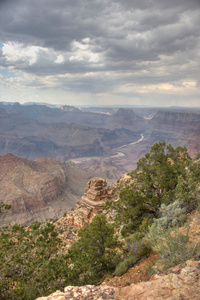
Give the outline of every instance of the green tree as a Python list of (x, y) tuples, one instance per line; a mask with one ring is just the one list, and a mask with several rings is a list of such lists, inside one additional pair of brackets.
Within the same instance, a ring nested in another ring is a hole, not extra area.
[(141, 185), (141, 190), (150, 197), (156, 196), (159, 200), (158, 202), (163, 201), (160, 199), (165, 198), (162, 200), (166, 201), (168, 200), (169, 202), (173, 200), (173, 191), (176, 186), (178, 182), (178, 177), (181, 175), (185, 177), (187, 173), (186, 167), (191, 163), (191, 159), (188, 154), (186, 148), (178, 147), (175, 149), (170, 145), (167, 146), (165, 142), (164, 142), (153, 145), (149, 153), (139, 160), (136, 171), (138, 181)]
[(188, 169), (192, 161), (187, 152), (186, 148), (178, 147), (175, 149), (170, 145), (167, 146), (165, 142), (162, 142), (154, 145), (149, 152), (142, 158), (138, 162), (136, 170), (131, 172), (131, 175), (134, 182), (131, 186), (127, 186), (121, 190), (119, 197), (119, 201), (113, 202), (110, 205), (116, 210), (115, 220), (122, 228), (121, 233), (125, 236), (133, 233), (134, 231), (139, 230), (140, 225), (146, 217), (150, 223), (155, 218), (159, 216), (159, 208), (162, 203), (169, 204), (176, 200), (175, 193), (175, 189), (179, 181), (179, 177), (181, 176), (185, 179), (188, 175)]
[(116, 208), (117, 214), (115, 217), (115, 222), (120, 228), (123, 224), (121, 231), (122, 235), (125, 236), (129, 234), (138, 229), (143, 220), (148, 219), (153, 219), (154, 215), (157, 205), (157, 198), (155, 197), (148, 198), (141, 190), (139, 190), (137, 186), (133, 184), (133, 185), (127, 187), (121, 190), (118, 201), (114, 205), (115, 210)]
[(179, 176), (178, 181), (178, 183), (175, 190), (175, 195), (176, 199), (178, 199), (181, 204), (182, 202), (182, 206), (185, 207), (187, 212), (189, 213), (194, 210), (197, 206), (199, 197), (199, 192), (197, 186), (197, 179), (194, 173), (192, 172), (188, 174), (184, 180), (184, 177), (183, 176)]
[(114, 226), (106, 221), (105, 215), (101, 214), (95, 216), (90, 224), (82, 228), (78, 233), (79, 239), (71, 247), (69, 251), (69, 257), (71, 258), (72, 266), (72, 274), (73, 278), (71, 278), (74, 284), (80, 285), (85, 284), (96, 284), (104, 273), (113, 270), (115, 266), (114, 263), (114, 258), (116, 254), (116, 248), (119, 244), (114, 234)]
[(2, 218), (2, 213), (6, 211), (7, 209), (8, 211), (11, 207), (12, 206), (4, 203), (5, 202), (0, 201), (0, 215)]
[[(63, 263), (64, 259), (64, 255), (58, 255), (58, 250), (62, 244), (61, 240), (58, 238), (58, 234), (54, 229), (54, 224), (49, 222), (43, 225), (38, 222), (34, 222), (30, 227), (26, 227), (15, 224), (14, 226), (2, 228), (0, 235), (0, 299), (18, 299), (23, 300), (34, 299), (37, 297), (53, 291), (51, 287), (62, 287), (62, 282), (60, 277), (66, 275), (67, 265), (67, 261), (65, 258), (65, 264)], [(58, 274), (58, 270), (60, 270), (60, 274)], [(52, 266), (50, 273), (50, 266)]]

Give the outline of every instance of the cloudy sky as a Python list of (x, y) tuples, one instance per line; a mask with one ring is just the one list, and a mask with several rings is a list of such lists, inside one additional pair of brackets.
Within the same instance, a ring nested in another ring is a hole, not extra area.
[(32, 101), (74, 105), (94, 105), (98, 104), (172, 106), (170, 105), (200, 106), (200, 0), (0, 0), (0, 101), (17, 101), (21, 103)]

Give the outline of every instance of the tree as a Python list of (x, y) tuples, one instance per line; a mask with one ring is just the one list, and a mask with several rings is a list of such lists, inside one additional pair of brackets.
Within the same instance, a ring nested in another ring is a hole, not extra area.
[(123, 236), (125, 236), (133, 232), (138, 229), (143, 220), (148, 219), (153, 219), (157, 205), (157, 201), (156, 197), (150, 199), (146, 197), (144, 193), (139, 190), (137, 186), (133, 184), (134, 185), (128, 186), (121, 190), (118, 201), (114, 203), (114, 207), (118, 213), (115, 217), (115, 222), (119, 227), (123, 225), (121, 232)]
[(197, 206), (198, 203), (199, 193), (197, 186), (197, 179), (194, 173), (192, 172), (188, 174), (184, 180), (184, 177), (183, 176), (179, 176), (177, 185), (175, 191), (175, 196), (182, 204), (182, 206), (186, 208), (186, 212), (189, 213), (194, 210)]
[(69, 256), (71, 259), (72, 264), (73, 284), (81, 285), (84, 284), (96, 284), (99, 280), (105, 271), (110, 271), (114, 268), (114, 264), (113, 260), (116, 254), (116, 247), (119, 246), (119, 243), (114, 235), (114, 226), (106, 221), (105, 215), (101, 214), (95, 216), (90, 224), (85, 226), (78, 232), (79, 240), (74, 243), (71, 247), (69, 251)]
[(8, 210), (11, 208), (11, 205), (5, 204), (4, 202), (0, 201), (0, 217), (1, 215), (3, 212), (3, 211)]
[(191, 159), (188, 154), (186, 148), (178, 147), (175, 149), (170, 145), (167, 146), (165, 142), (164, 142), (153, 145), (149, 153), (145, 154), (145, 156), (139, 160), (136, 170), (131, 172), (131, 175), (134, 182), (131, 186), (127, 186), (121, 190), (119, 197), (119, 201), (112, 202), (112, 207), (116, 210), (115, 222), (121, 223), (120, 225), (122, 228), (121, 233), (125, 236), (133, 233), (134, 231), (139, 230), (140, 225), (146, 218), (150, 222), (159, 215), (159, 208), (162, 203), (169, 204), (176, 200), (175, 191), (180, 175), (184, 180), (188, 175), (188, 168), (191, 163)]
[(149, 195), (150, 197), (154, 195), (161, 200), (164, 196), (165, 202), (168, 198), (169, 203), (173, 198), (173, 190), (176, 186), (178, 182), (178, 177), (181, 175), (185, 177), (187, 173), (186, 167), (190, 165), (191, 159), (188, 154), (186, 148), (178, 147), (175, 149), (170, 145), (167, 146), (165, 142), (164, 142), (153, 145), (149, 153), (148, 153), (142, 158), (141, 158), (137, 164), (136, 174), (138, 182), (141, 184), (141, 190), (145, 193)]
[[(18, 299), (23, 300), (34, 299), (47, 293), (53, 292), (54, 291), (53, 287), (60, 288), (65, 282), (65, 280), (61, 281), (61, 277), (64, 276), (67, 269), (67, 261), (63, 254), (58, 255), (58, 250), (62, 244), (61, 240), (58, 238), (58, 234), (54, 229), (54, 223), (48, 222), (42, 226), (39, 222), (35, 222), (29, 227), (22, 226), (17, 224), (11, 227), (3, 227), (0, 234), (0, 299)], [(59, 269), (60, 274), (57, 273)], [(50, 266), (52, 267), (50, 272)]]

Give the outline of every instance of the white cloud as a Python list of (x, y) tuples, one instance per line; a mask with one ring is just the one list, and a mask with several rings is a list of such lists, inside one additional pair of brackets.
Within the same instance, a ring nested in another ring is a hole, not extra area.
[(69, 61), (83, 61), (95, 63), (99, 62), (99, 58), (100, 60), (99, 54), (94, 52), (94, 47), (91, 42), (90, 38), (83, 38), (81, 42), (75, 41), (73, 41), (72, 46), (72, 50), (71, 50), (73, 54), (69, 57)]
[[(27, 61), (29, 65), (30, 65), (34, 64), (37, 60), (39, 51), (41, 51), (41, 48), (42, 47), (34, 46), (28, 46), (24, 47), (23, 44), (12, 42), (7, 42), (9, 43), (5, 43), (2, 48), (2, 52), (8, 62), (25, 61)], [(42, 51), (48, 52), (47, 51), (47, 49), (42, 49)]]
[(58, 55), (55, 61), (55, 63), (58, 63), (59, 64), (64, 62), (65, 60), (63, 56), (64, 55)]

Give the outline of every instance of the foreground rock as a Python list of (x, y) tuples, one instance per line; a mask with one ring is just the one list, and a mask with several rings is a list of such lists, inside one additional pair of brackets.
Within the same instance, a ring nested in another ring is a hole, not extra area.
[(87, 172), (82, 170), (72, 163), (66, 163), (46, 158), (42, 158), (34, 161), (17, 157), (11, 154), (8, 154), (4, 156), (0, 156), (0, 200), (7, 204), (11, 204), (11, 209), (6, 213), (5, 218), (1, 218), (1, 224), (12, 223), (28, 224), (36, 220), (44, 222), (46, 219), (59, 217), (68, 210), (75, 207), (76, 203), (80, 198), (83, 190), (90, 176)]
[(168, 271), (169, 275), (154, 275), (151, 281), (143, 282), (119, 289), (116, 293), (116, 300), (120, 300), (122, 299), (127, 300), (131, 299), (144, 300), (146, 299), (151, 300), (158, 299), (156, 300), (165, 299), (175, 300), (190, 299), (196, 300), (200, 299), (200, 293), (199, 295), (200, 287), (200, 261), (196, 261), (193, 259), (188, 261), (184, 264), (176, 266)]
[(47, 297), (41, 297), (36, 300), (56, 300), (75, 299), (96, 300), (108, 300), (115, 299), (115, 288), (109, 287), (103, 287), (99, 286), (87, 285), (88, 286), (77, 287), (69, 286), (64, 289), (64, 292), (57, 291), (51, 295)]
[(70, 286), (65, 288), (64, 292), (58, 291), (54, 293), (47, 297), (41, 297), (36, 300), (53, 300), (82, 299), (92, 300), (96, 299), (135, 300), (162, 300), (160, 299), (179, 300), (188, 299), (199, 300), (200, 298), (200, 260), (196, 261), (193, 259), (186, 262), (185, 264), (179, 265), (169, 270), (167, 275), (155, 275), (150, 281), (146, 282), (142, 282), (137, 284), (133, 284), (127, 287), (121, 288), (116, 288), (102, 285), (97, 287), (93, 286), (74, 287)]

